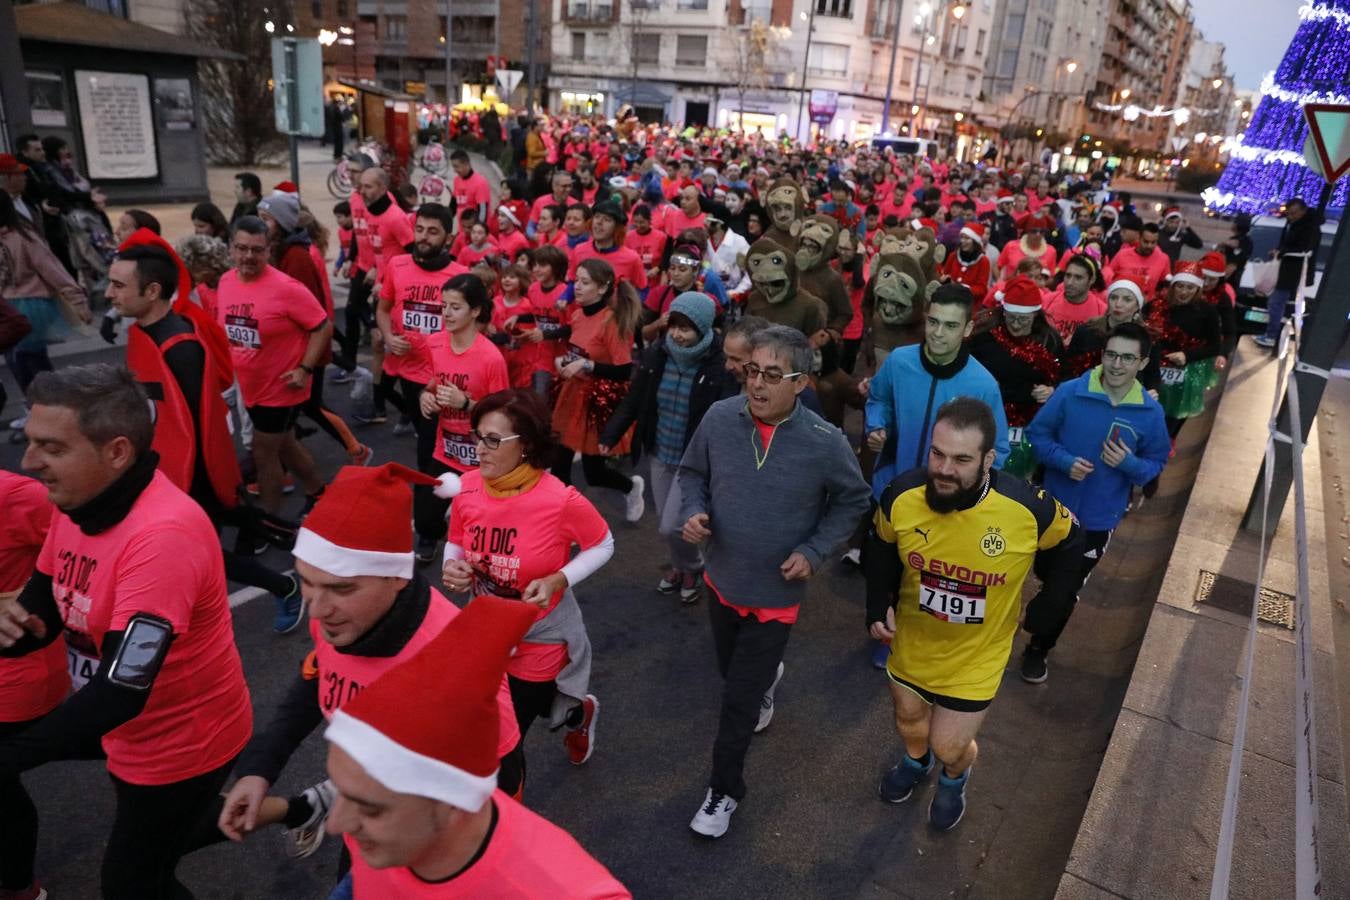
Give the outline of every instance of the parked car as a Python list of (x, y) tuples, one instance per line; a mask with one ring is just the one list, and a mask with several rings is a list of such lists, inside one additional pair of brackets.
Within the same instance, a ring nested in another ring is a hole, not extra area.
[[(1244, 270), (1237, 292), (1238, 329), (1240, 333), (1263, 333), (1269, 320), (1266, 310), (1267, 298), (1255, 291), (1253, 270), (1250, 264)], [(1283, 217), (1262, 215), (1254, 217), (1250, 234), (1253, 246), (1251, 262), (1264, 261), (1278, 245), (1285, 223)], [(1335, 235), (1339, 223), (1333, 220), (1324, 222), (1320, 228), (1322, 236), (1314, 263), (1315, 267), (1312, 284), (1305, 295), (1310, 300), (1316, 297), (1322, 274), (1330, 258)]]

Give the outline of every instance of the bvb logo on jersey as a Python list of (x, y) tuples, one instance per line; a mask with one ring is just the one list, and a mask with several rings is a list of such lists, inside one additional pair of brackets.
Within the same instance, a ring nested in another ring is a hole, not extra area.
[(1003, 554), (1006, 548), (1006, 542), (1004, 538), (996, 529), (991, 527), (980, 540), (980, 549), (987, 556), (991, 558), (995, 558)]

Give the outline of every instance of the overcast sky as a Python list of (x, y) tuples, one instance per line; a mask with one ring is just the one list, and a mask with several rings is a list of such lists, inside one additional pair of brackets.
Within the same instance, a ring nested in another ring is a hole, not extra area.
[(1265, 73), (1277, 67), (1299, 23), (1297, 11), (1303, 0), (1192, 0), (1196, 25), (1207, 40), (1220, 41), (1226, 45), (1225, 60), (1239, 88), (1257, 89)]

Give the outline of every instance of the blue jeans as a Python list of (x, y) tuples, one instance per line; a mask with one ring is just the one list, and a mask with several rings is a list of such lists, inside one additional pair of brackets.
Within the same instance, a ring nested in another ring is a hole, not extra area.
[(1278, 339), (1281, 331), (1286, 307), (1293, 298), (1293, 293), (1291, 289), (1277, 287), (1268, 299), (1267, 308), (1269, 315), (1269, 319), (1265, 334), (1266, 337), (1273, 340)]
[(352, 876), (349, 871), (336, 886), (330, 894), (327, 900), (353, 900), (354, 894)]

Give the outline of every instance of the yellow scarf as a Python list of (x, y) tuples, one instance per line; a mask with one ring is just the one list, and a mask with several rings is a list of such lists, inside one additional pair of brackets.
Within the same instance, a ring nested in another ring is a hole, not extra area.
[(494, 479), (484, 479), (484, 486), (488, 495), (495, 498), (514, 496), (526, 492), (538, 482), (543, 474), (542, 470), (536, 468), (522, 461), (516, 468), (504, 475)]

